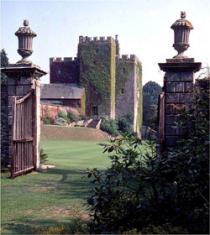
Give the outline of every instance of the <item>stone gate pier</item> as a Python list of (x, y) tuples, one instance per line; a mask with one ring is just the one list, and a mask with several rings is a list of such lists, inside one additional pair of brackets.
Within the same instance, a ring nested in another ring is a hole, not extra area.
[(1, 68), (1, 72), (7, 76), (1, 97), (3, 99), (1, 113), (2, 120), (1, 121), (1, 139), (3, 140), (1, 143), (1, 157), (10, 166), (11, 172), (11, 176), (14, 177), (38, 168), (40, 163), (40, 152), (39, 148), (40, 136), (40, 84), (39, 78), (47, 73), (40, 68), (41, 67), (35, 65), (30, 61), (25, 59), (32, 54), (32, 41), (36, 34), (30, 29), (28, 20), (24, 20), (23, 25), (15, 34), (18, 38), (19, 42), (18, 52), (23, 58), (15, 64), (11, 64), (7, 67)]
[(190, 32), (193, 28), (192, 24), (186, 18), (186, 13), (181, 11), (181, 16), (171, 27), (174, 31), (174, 42), (173, 47), (177, 50), (178, 54), (171, 59), (166, 59), (166, 63), (159, 63), (160, 69), (165, 72), (163, 89), (159, 99), (159, 131), (160, 149), (162, 150), (168, 147), (176, 146), (177, 140), (181, 138), (184, 134), (184, 130), (176, 126), (176, 123), (179, 119), (179, 115), (183, 109), (188, 109), (192, 105), (193, 99), (193, 91), (194, 73), (200, 70), (201, 66), (201, 62), (195, 62), (193, 58), (188, 58), (185, 54), (184, 56), (184, 52), (189, 46), (189, 36)]

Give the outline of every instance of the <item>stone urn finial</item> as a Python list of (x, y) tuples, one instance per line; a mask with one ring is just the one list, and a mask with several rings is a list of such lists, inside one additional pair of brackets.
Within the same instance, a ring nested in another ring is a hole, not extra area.
[(18, 48), (17, 52), (22, 56), (22, 59), (16, 63), (23, 64), (27, 64), (32, 62), (29, 61), (25, 59), (30, 56), (33, 52), (32, 48), (32, 44), (33, 38), (37, 36), (36, 33), (31, 30), (29, 26), (29, 21), (25, 19), (23, 22), (23, 26), (18, 29), (15, 34), (18, 38)]
[(181, 11), (181, 18), (175, 21), (175, 22), (171, 27), (174, 31), (174, 42), (173, 47), (177, 50), (178, 54), (174, 57), (177, 58), (182, 58), (187, 57), (184, 55), (184, 51), (188, 49), (189, 45), (189, 38), (190, 30), (194, 29), (190, 21), (186, 20), (186, 13), (185, 11)]

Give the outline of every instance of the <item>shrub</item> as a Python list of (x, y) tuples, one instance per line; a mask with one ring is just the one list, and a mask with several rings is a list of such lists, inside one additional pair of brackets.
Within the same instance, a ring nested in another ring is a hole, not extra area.
[(41, 147), (40, 152), (40, 163), (43, 164), (47, 162), (48, 160), (47, 161), (48, 156)]
[(43, 123), (47, 125), (52, 124), (54, 124), (54, 119), (51, 117), (47, 116), (42, 118)]
[(125, 133), (131, 134), (132, 132), (132, 120), (130, 115), (127, 115), (118, 120), (118, 128), (120, 132)]
[[(122, 233), (128, 231), (134, 231), (144, 233), (178, 233), (209, 234), (209, 171), (208, 167), (209, 159), (209, 128), (208, 89), (209, 85), (206, 85), (207, 90), (204, 89), (205, 83), (199, 82), (203, 87), (198, 87), (195, 93), (195, 104), (192, 108), (180, 116), (182, 128), (187, 129), (188, 132), (175, 148), (172, 148), (160, 156), (156, 156), (154, 146), (150, 145), (151, 150), (145, 153), (139, 149), (140, 141), (133, 136), (129, 136), (113, 140), (110, 144), (104, 145), (104, 152), (110, 153), (111, 165), (107, 170), (101, 171), (94, 169), (90, 171), (88, 176), (92, 177), (92, 181), (94, 188), (91, 196), (88, 201), (91, 207), (93, 219), (91, 226), (91, 232), (96, 233)], [(205, 84), (209, 84), (208, 80)]]
[[(145, 182), (140, 183), (142, 178), (147, 176), (148, 178), (150, 172), (146, 164), (149, 162), (142, 163), (147, 157), (151, 162), (153, 158), (154, 148), (152, 145), (152, 156), (148, 153), (143, 153), (139, 147), (141, 142), (140, 140), (133, 136), (125, 136), (125, 137), (112, 140), (110, 144), (104, 145), (104, 152), (113, 153), (109, 156), (111, 161), (111, 166), (105, 171), (100, 171), (96, 169), (91, 170), (88, 176), (93, 178), (92, 182), (94, 185), (94, 189), (92, 195), (87, 202), (91, 205), (92, 210), (93, 220), (91, 226), (91, 233), (121, 233), (135, 229), (138, 231), (145, 225), (139, 221), (144, 218), (140, 213), (141, 203), (140, 195), (146, 193), (145, 188)], [(144, 224), (148, 224), (149, 221)]]
[(188, 234), (187, 230), (182, 228), (183, 227), (178, 226), (174, 226), (168, 223), (164, 224), (160, 226), (150, 225), (149, 226), (144, 228), (141, 232), (141, 234)]
[(65, 119), (67, 122), (68, 118), (68, 115), (66, 111), (64, 110), (58, 112), (58, 117), (61, 118)]
[(76, 122), (80, 120), (80, 117), (77, 115), (71, 112), (68, 112), (67, 115), (69, 121), (72, 122)]
[(110, 119), (103, 119), (101, 123), (101, 128), (100, 126), (101, 130), (102, 130), (113, 136), (115, 136), (119, 135), (118, 129), (118, 125), (116, 120)]

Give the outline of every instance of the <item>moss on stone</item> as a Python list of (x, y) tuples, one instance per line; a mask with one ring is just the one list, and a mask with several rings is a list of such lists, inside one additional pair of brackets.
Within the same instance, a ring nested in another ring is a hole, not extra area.
[(142, 81), (142, 66), (140, 62), (138, 62), (137, 65), (136, 69), (137, 73), (137, 91), (139, 94), (137, 113), (136, 124), (136, 131), (139, 132), (142, 126), (143, 112), (142, 106), (143, 104)]
[(91, 43), (79, 45), (80, 74), (80, 80), (81, 86), (86, 87), (86, 103), (88, 108), (87, 113), (91, 116), (91, 106), (97, 105), (99, 110), (99, 114), (110, 114), (110, 108), (114, 109), (115, 96), (114, 92), (115, 88), (115, 50), (116, 50), (115, 46), (110, 43), (99, 43), (89, 42)]

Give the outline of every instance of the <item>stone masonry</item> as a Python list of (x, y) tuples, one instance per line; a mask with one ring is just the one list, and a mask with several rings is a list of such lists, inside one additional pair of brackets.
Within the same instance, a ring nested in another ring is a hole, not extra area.
[(193, 103), (193, 91), (194, 73), (198, 71), (201, 67), (201, 63), (195, 62), (193, 58), (189, 58), (183, 54), (184, 52), (189, 46), (188, 42), (190, 30), (193, 29), (192, 25), (189, 21), (185, 19), (186, 15), (186, 12), (181, 12), (181, 18), (174, 23), (171, 27), (174, 31), (174, 42), (173, 46), (179, 52), (174, 58), (166, 60), (166, 63), (159, 63), (160, 68), (165, 72), (164, 81), (163, 91), (160, 97), (164, 98), (161, 103), (162, 103), (162, 109), (159, 110), (160, 116), (160, 131), (160, 135), (163, 139), (161, 144), (162, 149), (176, 145), (178, 140), (184, 135), (185, 131), (184, 129), (177, 127), (177, 123), (179, 120), (179, 116), (182, 111), (190, 108)]
[(50, 80), (51, 84), (58, 83), (66, 83), (74, 85), (77, 84), (81, 88), (85, 88), (86, 103), (85, 108), (85, 115), (92, 117), (107, 117), (115, 119), (121, 118), (127, 115), (131, 116), (133, 123), (133, 130), (139, 133), (141, 127), (142, 113), (142, 70), (141, 63), (135, 55), (124, 55), (120, 56), (119, 49), (119, 43), (117, 35), (115, 39), (111, 37), (88, 37), (80, 36), (78, 46), (77, 58), (50, 58)]

